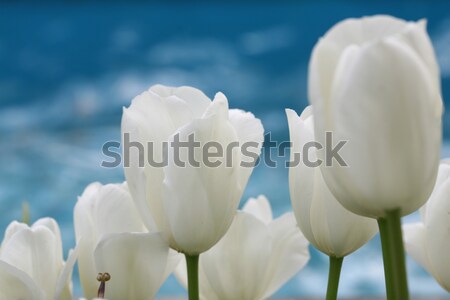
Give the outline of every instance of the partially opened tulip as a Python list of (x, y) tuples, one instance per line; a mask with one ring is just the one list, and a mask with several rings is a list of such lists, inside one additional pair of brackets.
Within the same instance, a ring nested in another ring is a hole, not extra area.
[(405, 246), (408, 253), (432, 275), (443, 288), (450, 292), (450, 254), (448, 250), (450, 247), (450, 220), (449, 216), (450, 208), (450, 161), (446, 160), (440, 164), (438, 178), (433, 192), (425, 206), (421, 208), (421, 222), (403, 225)]
[[(336, 299), (340, 272), (343, 258), (358, 249), (369, 241), (377, 232), (377, 224), (375, 220), (357, 215), (345, 209), (335, 198), (328, 188), (323, 178), (319, 167), (308, 166), (308, 163), (313, 163), (317, 161), (316, 148), (307, 149), (307, 145), (315, 142), (312, 107), (308, 106), (299, 117), (294, 110), (286, 109), (289, 126), (291, 145), (291, 157), (292, 165), (289, 170), (289, 181), (291, 201), (297, 222), (302, 232), (313, 246), (330, 257), (330, 263), (329, 282), (327, 294), (327, 300)], [(298, 154), (304, 155), (298, 160), (294, 159)]]
[(425, 27), (426, 21), (410, 22), (388, 16), (375, 16), (358, 19), (347, 19), (337, 24), (322, 37), (314, 48), (310, 62), (308, 89), (309, 99), (314, 108), (316, 136), (323, 146), (327, 143), (326, 132), (331, 132), (334, 142), (348, 141), (339, 153), (344, 163), (335, 163), (329, 155), (333, 150), (322, 151), (322, 157), (327, 163), (322, 165), (322, 173), (329, 189), (343, 206), (354, 213), (378, 219), (383, 244), (391, 240), (399, 243), (391, 247), (384, 245), (383, 250), (395, 249), (396, 253), (384, 254), (386, 268), (393, 268), (385, 275), (396, 274), (388, 279), (394, 286), (387, 285), (388, 298), (408, 299), (403, 249), (401, 236), (400, 217), (416, 210), (426, 202), (434, 186), (440, 154), (442, 105), (438, 67), (432, 45)]
[(72, 271), (76, 260), (77, 250), (71, 251), (66, 263), (63, 258), (63, 252), (60, 232), (59, 227), (55, 220), (48, 218), (38, 219), (30, 228), (28, 225), (14, 221), (7, 228), (1, 245), (0, 258), (0, 299), (54, 300), (72, 300), (72, 285), (71, 281)]
[[(228, 109), (228, 100), (222, 93), (218, 93), (212, 101), (199, 90), (189, 87), (174, 88), (156, 85), (134, 99), (130, 107), (124, 110), (122, 120), (125, 174), (131, 193), (145, 224), (150, 228), (155, 226), (163, 235), (170, 247), (185, 254), (187, 259), (191, 260), (190, 266), (195, 270), (198, 263), (198, 255), (206, 251), (216, 244), (226, 233), (234, 217), (241, 197), (260, 151), (263, 140), (263, 128), (260, 121), (250, 113), (235, 109)], [(189, 288), (190, 299), (196, 299), (199, 295), (195, 295), (198, 288)], [(246, 144), (252, 155), (246, 157), (241, 150)], [(143, 146), (134, 145), (139, 149), (128, 148), (132, 143), (138, 143)], [(206, 153), (215, 152), (214, 158), (208, 157)], [(196, 279), (192, 278), (193, 287), (198, 285)], [(194, 270), (190, 275), (196, 277)], [(185, 143), (182, 148), (180, 142)]]
[[(264, 196), (260, 196), (256, 199), (251, 198), (244, 207), (242, 212), (238, 212), (229, 230), (221, 241), (200, 257), (199, 273), (202, 284), (200, 290), (200, 299), (205, 300), (261, 300), (269, 297), (305, 266), (309, 259), (308, 243), (297, 227), (295, 219), (292, 213), (287, 213), (276, 219), (273, 219), (270, 204)], [(187, 287), (187, 277), (184, 261), (176, 269), (176, 276), (183, 285)]]
[(161, 285), (177, 264), (179, 260), (178, 254), (172, 253), (159, 233), (155, 232), (149, 232), (142, 222), (130, 194), (126, 183), (102, 185), (94, 182), (87, 187), (75, 206), (74, 213), (75, 232), (80, 252), (78, 262), (80, 277), (85, 297), (91, 299), (99, 295), (99, 290), (98, 273), (108, 273), (108, 279), (105, 283), (105, 298), (112, 300), (150, 300), (154, 298)]

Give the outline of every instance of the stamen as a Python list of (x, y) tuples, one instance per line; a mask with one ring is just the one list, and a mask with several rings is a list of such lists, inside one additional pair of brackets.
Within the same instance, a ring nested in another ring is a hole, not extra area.
[(109, 273), (100, 273), (97, 275), (97, 279), (100, 283), (100, 285), (98, 291), (98, 298), (103, 299), (104, 299), (105, 291), (106, 284), (105, 283), (111, 279), (111, 277)]

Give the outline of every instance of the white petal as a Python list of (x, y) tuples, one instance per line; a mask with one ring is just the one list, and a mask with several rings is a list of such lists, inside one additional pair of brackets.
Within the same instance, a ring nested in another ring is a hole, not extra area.
[(12, 221), (8, 226), (5, 232), (4, 238), (2, 242), (2, 249), (4, 245), (8, 243), (9, 239), (16, 233), (25, 229), (29, 228), (29, 226), (27, 224), (16, 221)]
[(237, 140), (234, 128), (230, 124), (224, 116), (223, 110), (228, 109), (226, 104), (220, 98), (217, 104), (215, 99), (207, 114), (208, 118), (196, 120), (184, 127), (177, 133), (180, 141), (187, 141), (189, 135), (194, 134), (195, 141), (200, 143), (200, 147), (196, 147), (193, 152), (195, 161), (199, 163), (199, 167), (195, 167), (190, 162), (187, 147), (180, 148), (179, 155), (180, 161), (185, 163), (185, 167), (176, 165), (174, 147), (169, 147), (169, 166), (163, 169), (165, 174), (164, 187), (165, 195), (164, 202), (165, 214), (168, 219), (173, 237), (171, 247), (182, 252), (190, 254), (196, 254), (206, 251), (212, 246), (224, 235), (231, 223), (243, 191), (239, 183), (238, 167), (240, 160), (240, 154), (235, 147), (230, 154), (218, 158), (219, 166), (209, 166), (205, 164), (202, 148), (207, 142), (216, 142), (224, 147)]
[(96, 249), (94, 254), (97, 271), (102, 273), (107, 272), (111, 275), (111, 279), (106, 284), (106, 288), (105, 297), (111, 300), (121, 300), (125, 299), (144, 300), (154, 299), (157, 292), (165, 279), (167, 262), (169, 249), (162, 238), (158, 233), (120, 233), (106, 236), (101, 240)]
[(261, 195), (256, 198), (250, 198), (246, 203), (242, 209), (245, 212), (250, 214), (254, 216), (266, 224), (270, 223), (273, 219), (272, 211), (269, 200), (263, 195)]
[(247, 165), (240, 167), (240, 180), (242, 189), (244, 189), (253, 170), (253, 168), (261, 152), (261, 148), (264, 140), (264, 129), (260, 120), (256, 118), (252, 113), (236, 109), (231, 109), (229, 112), (229, 120), (232, 126), (235, 128), (239, 143), (240, 148), (242, 152), (241, 158), (243, 162), (247, 163)]
[(211, 101), (201, 90), (191, 87), (187, 86), (175, 87), (170, 87), (159, 85), (155, 85), (150, 88), (150, 91), (154, 92), (162, 97), (166, 97), (175, 96), (185, 102), (191, 111), (194, 118), (199, 118), (204, 112), (210, 103)]
[(450, 202), (448, 198), (450, 194), (450, 181), (446, 181), (441, 187), (437, 193), (435, 193), (429, 202), (434, 204), (427, 208), (430, 217), (425, 225), (427, 233), (426, 236), (426, 242), (428, 257), (431, 266), (429, 270), (443, 288), (450, 292), (450, 261), (447, 252), (443, 249), (450, 249), (450, 221), (449, 217), (450, 213)]
[(405, 30), (409, 23), (401, 19), (386, 15), (375, 15), (377, 16), (366, 17), (355, 19), (351, 18), (343, 20), (335, 25), (328, 31), (323, 38), (338, 45), (343, 48), (353, 44), (361, 45), (365, 43), (396, 35)]
[(431, 273), (432, 269), (431, 264), (428, 257), (426, 239), (426, 229), (423, 223), (417, 223), (413, 224), (406, 224), (402, 226), (404, 243), (407, 252), (421, 265), (429, 272)]
[(70, 250), (67, 261), (65, 262), (64, 266), (60, 272), (59, 277), (57, 283), (55, 295), (55, 300), (72, 300), (72, 274), (74, 266), (78, 257), (78, 247)]
[(57, 280), (60, 269), (62, 265), (62, 258), (57, 256), (61, 251), (59, 247), (58, 241), (53, 232), (44, 226), (38, 226), (32, 229), (27, 228), (17, 232), (9, 238), (9, 242), (2, 246), (2, 250), (0, 259), (5, 262), (28, 274), (33, 280), (45, 293), (47, 298), (51, 300), (54, 296)]
[(269, 230), (272, 237), (272, 252), (270, 256), (270, 263), (266, 272), (267, 284), (265, 287), (264, 299), (270, 296), (280, 288), (290, 279), (306, 265), (310, 257), (308, 249), (308, 242), (298, 228), (294, 215), (291, 213), (287, 213), (273, 221), (269, 226)]
[(243, 299), (254, 300), (261, 299), (266, 288), (264, 281), (267, 267), (269, 263), (272, 247), (271, 238), (266, 225), (251, 215), (246, 213), (241, 212), (237, 214), (232, 226), (223, 239), (214, 247), (209, 251), (200, 256), (201, 267), (211, 287), (215, 297), (210, 297), (210, 294), (205, 294), (205, 299), (215, 298), (222, 300), (230, 300)]
[[(299, 226), (304, 235), (311, 243), (317, 247), (318, 244), (315, 238), (311, 225), (311, 217), (310, 215), (312, 202), (314, 194), (314, 169), (307, 167), (300, 161), (295, 162), (295, 167), (292, 162), (301, 158), (295, 158), (296, 155), (301, 153), (303, 157), (303, 146), (306, 142), (315, 140), (313, 134), (297, 114), (292, 110), (287, 109), (286, 112), (288, 120), (291, 145), (291, 153), (290, 157), (291, 165), (289, 169), (289, 183), (291, 203)], [(314, 152), (311, 152), (311, 161), (315, 160)]]
[(33, 281), (26, 273), (14, 267), (3, 261), (0, 261), (0, 299), (17, 300), (25, 299), (28, 300), (43, 300), (47, 299), (43, 292)]

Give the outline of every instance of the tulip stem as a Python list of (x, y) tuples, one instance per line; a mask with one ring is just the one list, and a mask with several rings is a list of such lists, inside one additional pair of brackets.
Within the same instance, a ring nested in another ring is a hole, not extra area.
[(186, 261), (187, 265), (188, 285), (188, 292), (189, 300), (199, 300), (199, 278), (198, 273), (199, 255), (191, 255), (185, 254)]
[(389, 259), (387, 259), (389, 256), (388, 248), (387, 235), (384, 233), (387, 231), (386, 224), (387, 223), (385, 218), (380, 218), (379, 220), (378, 218), (378, 223), (381, 241), (383, 259), (385, 278), (386, 292), (387, 300), (394, 300), (395, 298), (394, 290), (392, 286), (391, 271), (391, 263)]
[(341, 270), (344, 257), (340, 257), (330, 256), (329, 275), (328, 280), (328, 284), (326, 296), (326, 300), (335, 300), (337, 299), (339, 283)]
[(404, 249), (402, 235), (400, 210), (393, 210), (391, 211), (387, 211), (385, 217), (379, 219), (378, 222), (381, 240), (385, 273), (387, 300), (395, 300), (399, 299), (404, 300), (408, 300), (409, 297)]

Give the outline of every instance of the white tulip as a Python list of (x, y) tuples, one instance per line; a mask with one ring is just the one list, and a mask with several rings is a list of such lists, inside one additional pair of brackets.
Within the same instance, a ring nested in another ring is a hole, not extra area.
[(74, 213), (74, 222), (76, 236), (80, 253), (78, 261), (80, 277), (84, 292), (84, 296), (90, 299), (97, 297), (99, 285), (97, 278), (98, 273), (110, 273), (111, 279), (106, 284), (106, 290), (105, 297), (111, 300), (124, 300), (128, 299), (139, 300), (153, 299), (161, 285), (179, 261), (178, 255), (171, 253), (163, 238), (156, 232), (149, 233), (147, 229), (142, 222), (130, 194), (126, 183), (102, 185), (98, 183), (93, 183), (87, 187), (75, 206)]
[[(287, 213), (276, 219), (272, 220), (272, 211), (268, 201), (264, 196), (260, 196), (256, 199), (251, 198), (244, 207), (242, 212), (238, 212), (228, 232), (215, 246), (200, 256), (199, 270), (200, 278), (200, 299), (205, 300), (255, 300), (266, 299), (276, 291), (306, 265), (309, 259), (308, 243), (297, 227), (295, 219), (292, 213)], [(178, 279), (186, 288), (187, 284), (186, 265), (185, 261), (181, 261), (175, 272)]]
[(48, 218), (38, 219), (30, 228), (28, 225), (14, 221), (7, 228), (1, 245), (0, 260), (0, 299), (55, 300), (72, 300), (72, 285), (71, 281), (72, 271), (76, 260), (77, 250), (70, 251), (67, 262), (64, 262), (60, 230), (58, 225), (55, 220)]
[[(322, 176), (320, 168), (308, 166), (300, 160), (295, 166), (291, 166), (289, 170), (289, 181), (292, 206), (300, 229), (312, 245), (325, 254), (336, 257), (343, 257), (358, 249), (370, 240), (377, 232), (377, 224), (375, 220), (357, 215), (347, 210), (340, 204), (329, 190)], [(291, 144), (291, 162), (297, 154), (307, 155), (309, 162), (315, 162), (317, 158), (316, 149), (311, 149), (307, 154), (303, 153), (303, 148), (306, 143), (315, 142), (312, 107), (308, 106), (299, 117), (295, 111), (287, 109), (286, 113), (288, 118)]]
[(407, 252), (432, 275), (443, 288), (450, 292), (450, 255), (448, 251), (450, 248), (450, 219), (449, 215), (450, 209), (450, 161), (443, 161), (439, 168), (439, 172), (435, 187), (433, 192), (425, 206), (421, 208), (421, 222), (403, 225), (404, 239)]
[[(423, 205), (428, 198), (434, 185), (440, 156), (442, 104), (438, 66), (430, 39), (426, 31), (426, 21), (410, 22), (388, 16), (375, 16), (358, 19), (347, 19), (334, 26), (316, 44), (310, 61), (308, 89), (309, 99), (314, 108), (316, 137), (324, 145), (326, 132), (332, 132), (334, 144), (340, 141), (349, 141), (339, 153), (348, 166), (342, 166), (334, 161), (332, 167), (322, 166), (323, 176), (331, 191), (342, 205), (354, 213), (374, 218), (384, 217), (386, 212), (400, 209), (400, 215), (409, 214)], [(323, 159), (325, 151), (321, 151)]]
[[(242, 155), (239, 147), (234, 147), (230, 153), (226, 151), (228, 146), (238, 142), (240, 147), (246, 142), (252, 142), (256, 145), (249, 150), (258, 156), (263, 139), (263, 128), (260, 121), (251, 114), (240, 110), (228, 109), (228, 101), (222, 93), (218, 93), (212, 101), (199, 90), (189, 87), (174, 88), (156, 85), (134, 99), (130, 107), (124, 110), (122, 120), (122, 137), (129, 133), (131, 142), (140, 142), (145, 148), (144, 158), (148, 158), (149, 150), (153, 149), (152, 158), (154, 162), (163, 162), (163, 142), (173, 142), (176, 137), (185, 142), (192, 133), (195, 140), (202, 146), (209, 142), (219, 143), (223, 148), (223, 154), (212, 160), (222, 162), (218, 167), (206, 166), (201, 148), (196, 148), (194, 152), (195, 161), (200, 163), (198, 168), (188, 162), (188, 151), (180, 150), (181, 161), (186, 163), (186, 167), (178, 166), (175, 162), (176, 152), (169, 144), (167, 164), (165, 167), (151, 166), (146, 159), (144, 168), (138, 168), (139, 154), (135, 148), (130, 150), (130, 166), (125, 168), (125, 175), (132, 195), (146, 225), (150, 228), (156, 225), (172, 248), (189, 255), (197, 255), (207, 250), (217, 243), (226, 232), (231, 224), (243, 192), (253, 167), (240, 166), (240, 162), (251, 162), (254, 158)], [(231, 167), (225, 165), (227, 161), (232, 163)], [(153, 142), (153, 147), (147, 144)]]

